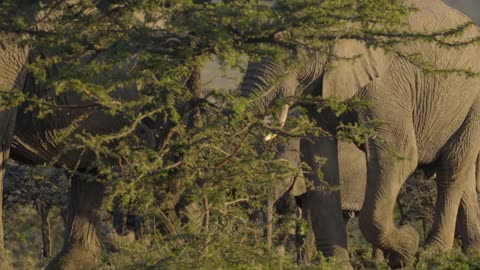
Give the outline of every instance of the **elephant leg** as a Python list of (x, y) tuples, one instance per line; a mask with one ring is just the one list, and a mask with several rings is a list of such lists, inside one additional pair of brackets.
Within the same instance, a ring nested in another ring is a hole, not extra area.
[(347, 241), (345, 224), (341, 212), (336, 207), (332, 207), (332, 196), (335, 196), (331, 192), (312, 190), (302, 196), (302, 213), (304, 218), (310, 223), (313, 230), (313, 235), (309, 236), (310, 240), (314, 239), (317, 249), (321, 251), (324, 256), (333, 257), (340, 263), (343, 269), (351, 269), (347, 247)]
[[(455, 222), (459, 211), (459, 207), (463, 208), (460, 204), (466, 186), (460, 178), (452, 182), (445, 180), (445, 176), (440, 177), (440, 174), (437, 179), (437, 197), (436, 210), (433, 225), (425, 246), (419, 257), (421, 258), (425, 258), (437, 253), (447, 251), (452, 248), (454, 240), (455, 230)], [(461, 215), (457, 217), (463, 219), (458, 221), (461, 225), (466, 218), (470, 218)], [(465, 173), (462, 173), (463, 177), (461, 178), (466, 178)], [(472, 172), (471, 168), (468, 173), (469, 174), (473, 173)]]
[[(301, 142), (301, 147), (302, 157), (312, 169), (314, 171), (322, 170), (323, 174), (323, 181), (326, 181), (331, 187), (327, 187), (321, 183), (315, 174), (305, 174), (318, 188), (309, 191), (302, 196), (302, 212), (305, 219), (309, 221), (314, 233), (316, 248), (326, 256), (333, 256), (341, 265), (345, 269), (351, 269), (349, 258), (349, 253), (347, 247), (347, 236), (345, 223), (342, 212), (341, 205), (341, 195), (338, 189), (340, 183), (339, 178), (338, 152), (336, 140), (328, 137), (316, 137), (311, 141), (305, 140)], [(316, 158), (318, 156), (326, 158), (326, 163), (321, 167)]]
[[(16, 109), (12, 110), (0, 111), (0, 194), (3, 194), (3, 180), (5, 173), (6, 167), (6, 163), (9, 157), (10, 151), (10, 147), (14, 129), (15, 123), (16, 113)], [(0, 269), (12, 269), (6, 257), (4, 243), (3, 209), (3, 198), (4, 197), (0, 196)]]
[[(477, 194), (475, 190), (475, 177), (473, 177), (468, 183), (467, 187), (463, 193), (461, 200), (460, 205), (458, 212), (456, 227), (456, 234), (459, 235), (462, 242), (462, 249), (465, 253), (469, 249), (480, 250), (480, 212), (478, 202)], [(470, 174), (470, 178), (475, 175)]]
[[(374, 140), (369, 140), (367, 144), (367, 186), (364, 203), (359, 219), (360, 230), (364, 236), (372, 245), (381, 249), (392, 268), (401, 267), (405, 266), (415, 255), (418, 247), (419, 239), (417, 231), (411, 225), (406, 225), (396, 226), (393, 215), (397, 197), (401, 187), (404, 183), (409, 175), (413, 172), (417, 165), (418, 157), (415, 136), (413, 132), (413, 128), (397, 129), (392, 128), (378, 131), (378, 139)], [(385, 142), (393, 142), (386, 146)]]
[[(424, 257), (432, 254), (449, 250), (453, 245), (455, 230), (455, 223), (464, 192), (470, 189), (474, 192), (475, 171), (476, 161), (480, 148), (480, 126), (478, 123), (480, 116), (480, 100), (477, 100), (461, 126), (444, 147), (438, 160), (437, 179), (437, 195), (436, 210), (431, 231), (426, 243), (424, 250), (420, 256)], [(470, 221), (476, 217), (466, 217)], [(471, 213), (469, 208), (464, 213)], [(467, 202), (472, 199), (465, 198)]]
[(59, 254), (50, 262), (46, 268), (48, 270), (66, 270), (89, 269), (94, 269), (99, 262), (99, 256), (101, 251), (101, 247), (98, 234), (99, 218), (98, 212), (101, 206), (104, 192), (104, 187), (101, 183), (84, 179), (79, 175), (75, 175), (72, 180), (70, 191), (70, 202), (67, 211), (64, 245)]

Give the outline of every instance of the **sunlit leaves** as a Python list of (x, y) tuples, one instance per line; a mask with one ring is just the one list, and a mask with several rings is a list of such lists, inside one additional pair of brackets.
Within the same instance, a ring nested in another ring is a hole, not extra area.
[[(238, 67), (249, 60), (268, 58), (289, 66), (310, 58), (313, 51), (325, 60), (331, 44), (338, 38), (353, 38), (365, 40), (372, 46), (394, 46), (387, 40), (393, 35), (393, 43), (400, 42), (403, 35), (395, 30), (408, 10), (397, 1), (309, 0), (279, 0), (275, 5), (265, 1), (228, 1), (218, 2), (182, 0), (74, 1), (22, 1), (4, 0), (0, 5), (0, 28), (32, 48), (32, 62), (28, 64), (29, 78), (36, 86), (1, 99), (12, 106), (23, 103), (29, 112), (35, 112), (45, 121), (67, 119), (71, 126), (57, 128), (54, 142), (65, 154), (70, 150), (88, 154), (90, 167), (95, 167), (99, 177), (109, 188), (108, 206), (116, 196), (126, 210), (160, 223), (151, 231), (158, 256), (149, 260), (152, 266), (160, 261), (174, 269), (185, 257), (185, 265), (200, 261), (207, 265), (209, 259), (224, 268), (227, 261), (232, 260), (243, 265), (274, 257), (264, 246), (262, 227), (252, 221), (265, 206), (264, 202), (280, 182), (303, 169), (278, 159), (277, 141), (285, 142), (292, 137), (326, 134), (309, 116), (306, 108), (293, 108), (289, 120), (283, 129), (276, 124), (267, 124), (248, 110), (251, 100), (239, 99), (237, 92), (200, 93), (190, 82), (199, 68), (211, 59), (218, 59), (220, 63)], [(331, 110), (338, 117), (367, 105), (357, 100), (345, 101), (316, 97), (296, 98), (278, 101), (268, 112), (276, 115), (284, 102), (313, 107), (313, 111)], [(372, 127), (346, 122), (336, 129), (338, 138), (362, 143), (365, 134), (370, 135)], [(184, 208), (191, 203), (197, 206), (202, 217), (200, 224), (182, 223), (188, 216)], [(261, 138), (266, 132), (278, 134), (278, 140), (266, 144)], [(85, 125), (92, 114), (105, 120), (91, 128)], [(168, 233), (158, 235), (168, 228)], [(60, 156), (53, 161), (62, 161)]]

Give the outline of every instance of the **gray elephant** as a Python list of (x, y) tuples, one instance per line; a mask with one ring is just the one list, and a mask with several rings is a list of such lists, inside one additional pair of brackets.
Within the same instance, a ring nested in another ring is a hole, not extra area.
[[(70, 201), (67, 213), (64, 245), (61, 252), (49, 265), (46, 269), (80, 269), (87, 268), (98, 263), (98, 255), (100, 251), (100, 243), (97, 232), (97, 226), (99, 222), (98, 211), (101, 205), (104, 192), (104, 186), (98, 182), (89, 181), (83, 173), (90, 174), (95, 172), (87, 171), (93, 165), (89, 162), (95, 159), (90, 152), (75, 151), (64, 151), (62, 144), (57, 144), (57, 137), (64, 133), (73, 121), (80, 119), (82, 115), (89, 114), (86, 118), (79, 121), (73, 134), (84, 131), (90, 134), (105, 134), (117, 131), (125, 124), (122, 120), (93, 109), (72, 110), (67, 114), (56, 113), (43, 119), (38, 119), (35, 112), (27, 112), (26, 108), (27, 104), (21, 106), (0, 111), (1, 151), (0, 178), (3, 178), (5, 171), (5, 163), (9, 157), (22, 163), (37, 164), (49, 163), (56, 158), (60, 157), (56, 165), (65, 166), (80, 173), (73, 174), (70, 192)], [(29, 60), (29, 50), (25, 48), (18, 48), (15, 43), (2, 37), (0, 41), (0, 58), (2, 62), (2, 75), (0, 75), (0, 88), (9, 90), (14, 88), (25, 89), (42, 93), (41, 89), (35, 87), (32, 79), (27, 76), (24, 71), (24, 66)], [(65, 94), (58, 98), (61, 104), (72, 104), (81, 105), (87, 103), (78, 95), (67, 91)], [(3, 241), (0, 264), (0, 269), (10, 269), (4, 257), (3, 246)], [(125, 97), (129, 94), (118, 92), (119, 97)], [(3, 226), (0, 222), (0, 234), (3, 235)]]
[(362, 207), (366, 188), (367, 176), (365, 154), (352, 143), (342, 142), (335, 143), (334, 139), (326, 137), (321, 137), (310, 140), (301, 141), (301, 148), (302, 160), (315, 160), (315, 155), (327, 158), (326, 162), (322, 166), (314, 162), (308, 162), (313, 171), (322, 170), (323, 180), (333, 187), (339, 187), (339, 189), (324, 189), (315, 175), (310, 174), (305, 177), (320, 189), (311, 189), (300, 197), (299, 204), (302, 209), (303, 216), (309, 223), (313, 232), (317, 249), (327, 256), (334, 256), (343, 269), (351, 269), (347, 244), (347, 231), (346, 226), (349, 220), (358, 214)]
[[(242, 87), (244, 91), (258, 96), (275, 80), (273, 87), (258, 100), (258, 107), (265, 109), (277, 98), (310, 94), (327, 98), (335, 96), (344, 100), (357, 97), (368, 101), (370, 105), (345, 118), (367, 124), (369, 119), (376, 119), (383, 124), (376, 129), (376, 137), (368, 139), (364, 147), (367, 159), (367, 188), (359, 222), (361, 230), (366, 239), (383, 251), (391, 266), (395, 267), (407, 264), (417, 252), (419, 239), (416, 230), (408, 225), (396, 226), (393, 217), (394, 204), (400, 188), (410, 174), (418, 167), (428, 166), (437, 172), (438, 194), (433, 227), (425, 246), (420, 255), (426, 255), (450, 249), (453, 244), (457, 214), (463, 225), (461, 232), (464, 248), (479, 248), (480, 228), (477, 203), (472, 204), (475, 193), (475, 162), (480, 149), (480, 79), (468, 77), (458, 73), (426, 74), (422, 68), (403, 57), (405, 55), (420, 54), (426, 62), (431, 63), (439, 70), (461, 70), (480, 71), (480, 47), (474, 43), (459, 47), (440, 46), (429, 42), (419, 40), (397, 45), (399, 54), (365, 46), (361, 41), (340, 39), (330, 48), (336, 57), (327, 60), (308, 53), (301, 66), (287, 73), (282, 65), (268, 61), (249, 65)], [(408, 18), (408, 30), (413, 32), (430, 33), (442, 32), (470, 22), (468, 18), (439, 0), (410, 0), (402, 2), (418, 7), (418, 11), (411, 13)], [(324, 129), (335, 130), (335, 117), (325, 110), (319, 113), (312, 106), (309, 113)], [(339, 239), (345, 238), (340, 235), (328, 244), (317, 236), (317, 246), (328, 255), (346, 252)], [(340, 210), (340, 195), (334, 192), (318, 191), (314, 199), (325, 205), (332, 205), (332, 209)], [(468, 41), (479, 36), (480, 32), (475, 26), (471, 26), (455, 41)], [(340, 211), (334, 211), (329, 219), (311, 220), (318, 231), (333, 219), (341, 220)], [(322, 151), (318, 140), (302, 141), (302, 148), (318, 154)], [(304, 154), (304, 160), (312, 167), (316, 166), (315, 160)], [(336, 150), (337, 141), (332, 139), (330, 149)], [(338, 161), (338, 154), (331, 154), (331, 160)], [(313, 182), (319, 180), (312, 177)]]
[[(352, 143), (348, 142), (341, 142), (335, 143), (333, 138), (322, 136), (316, 138), (312, 137), (307, 140), (315, 144), (313, 148), (302, 140), (295, 138), (289, 140), (288, 144), (276, 143), (277, 158), (288, 161), (289, 166), (296, 167), (300, 166), (302, 160), (315, 160), (315, 155), (327, 158), (324, 164), (310, 163), (312, 171), (322, 170), (323, 180), (328, 182), (332, 189), (331, 191), (319, 191), (310, 187), (305, 183), (305, 179), (311, 179), (316, 186), (321, 186), (318, 179), (309, 172), (301, 171), (297, 174), (287, 179), (281, 179), (272, 186), (272, 195), (268, 202), (267, 213), (267, 238), (271, 247), (270, 236), (272, 232), (272, 220), (273, 204), (277, 201), (288, 191), (290, 196), (294, 196), (297, 205), (301, 210), (302, 216), (308, 223), (310, 230), (306, 240), (305, 246), (314, 245), (313, 241), (318, 242), (317, 247), (325, 256), (335, 256), (340, 265), (345, 269), (351, 268), (347, 246), (347, 235), (346, 226), (349, 220), (358, 214), (361, 209), (363, 203), (367, 180), (366, 161), (365, 154)], [(287, 115), (285, 108), (281, 113), (280, 119), (281, 125), (285, 122)], [(244, 95), (248, 95), (251, 89), (243, 84), (242, 89)], [(311, 250), (307, 249), (303, 259), (309, 260)], [(275, 136), (266, 136), (266, 141), (271, 139)], [(251, 110), (255, 112), (258, 108), (252, 106)]]
[[(103, 184), (89, 179), (88, 175), (95, 175), (94, 163), (95, 157), (92, 152), (80, 150), (68, 150), (57, 138), (64, 136), (73, 136), (79, 133), (95, 135), (107, 134), (118, 131), (129, 123), (122, 118), (110, 115), (89, 105), (89, 101), (84, 99), (77, 93), (69, 91), (57, 96), (35, 83), (33, 78), (27, 74), (26, 67), (34, 58), (35, 54), (30, 47), (17, 45), (18, 35), (1, 35), (0, 40), (0, 89), (4, 92), (8, 93), (14, 89), (22, 89), (26, 92), (41, 96), (50, 95), (56, 103), (75, 107), (66, 113), (58, 111), (48, 115), (42, 119), (37, 119), (37, 112), (27, 109), (28, 104), (0, 109), (0, 183), (2, 183), (7, 160), (11, 158), (22, 163), (37, 164), (43, 164), (55, 161), (57, 166), (65, 166), (76, 172), (72, 177), (72, 182), (69, 193), (70, 201), (67, 211), (64, 245), (60, 253), (48, 264), (47, 269), (82, 269), (91, 268), (99, 262), (99, 255), (101, 247), (97, 231), (99, 220), (98, 211), (101, 206), (104, 190)], [(133, 89), (119, 89), (112, 92), (112, 97), (119, 100), (133, 100), (137, 95)], [(5, 256), (3, 238), (3, 223), (0, 219), (0, 269), (10, 269)], [(148, 135), (149, 129), (141, 124), (138, 132), (143, 132)], [(76, 123), (72, 131), (70, 123)]]

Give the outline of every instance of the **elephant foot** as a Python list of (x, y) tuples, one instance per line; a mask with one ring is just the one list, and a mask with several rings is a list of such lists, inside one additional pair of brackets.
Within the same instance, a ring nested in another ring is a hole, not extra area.
[(413, 261), (417, 252), (419, 241), (419, 236), (416, 230), (412, 226), (406, 225), (402, 225), (393, 233), (388, 235), (386, 238), (388, 243), (392, 243), (390, 247), (381, 247), (384, 245), (379, 245), (384, 253), (384, 257), (388, 262), (391, 268), (399, 268), (406, 267), (409, 263)]
[(372, 252), (372, 260), (374, 260), (376, 262), (381, 262), (385, 260), (384, 254), (383, 254), (382, 250), (376, 247), (373, 247)]
[(353, 270), (353, 268), (350, 261), (349, 254), (348, 250), (344, 248), (334, 248), (333, 255), (334, 259), (335, 257), (336, 266), (338, 269), (345, 270)]
[(448, 251), (450, 249), (445, 245), (438, 241), (432, 240), (433, 241), (428, 241), (425, 245), (417, 254), (418, 261), (419, 260), (425, 260), (430, 258), (438, 254)]
[(473, 243), (463, 243), (462, 247), (462, 251), (465, 253), (470, 252), (476, 252), (480, 251), (480, 243), (476, 242), (471, 242)]
[(100, 259), (93, 252), (77, 246), (78, 247), (74, 247), (62, 250), (47, 266), (44, 270), (85, 270), (96, 269), (96, 268), (100, 262)]
[(352, 270), (354, 269), (351, 264), (350, 261), (343, 261), (339, 262), (337, 261), (338, 262), (336, 266), (337, 267), (339, 268), (337, 269), (346, 270)]

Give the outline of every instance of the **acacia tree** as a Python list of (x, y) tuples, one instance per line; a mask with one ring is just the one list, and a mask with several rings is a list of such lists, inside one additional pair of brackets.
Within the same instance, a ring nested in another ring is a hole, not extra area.
[[(94, 136), (84, 133), (73, 133), (74, 125), (59, 132), (58, 142), (67, 150), (91, 151), (96, 155), (94, 163), (102, 182), (111, 187), (109, 204), (120, 194), (124, 205), (134, 204), (136, 213), (162, 221), (163, 226), (153, 225), (155, 251), (140, 248), (142, 262), (129, 262), (153, 266), (163, 264), (172, 267), (212, 264), (219, 267), (231, 260), (244, 264), (271, 263), (272, 254), (263, 250), (266, 244), (258, 227), (249, 218), (252, 210), (260, 208), (275, 180), (295, 173), (300, 168), (292, 168), (275, 158), (274, 149), (260, 153), (255, 150), (260, 133), (275, 132), (285, 137), (322, 133), (307, 117), (300, 117), (286, 129), (264, 124), (262, 116), (253, 115), (248, 109), (249, 100), (236, 98), (235, 92), (210, 91), (206, 96), (200, 95), (199, 70), (212, 56), (225, 66), (242, 68), (246, 58), (253, 61), (268, 58), (293, 66), (304, 51), (314, 51), (329, 58), (329, 46), (339, 38), (362, 40), (369, 46), (377, 46), (392, 51), (397, 43), (420, 38), (434, 42), (444, 39), (439, 35), (428, 36), (404, 33), (397, 27), (410, 9), (399, 1), (383, 0), (279, 0), (273, 5), (260, 1), (243, 1), (136, 0), (120, 1), (92, 0), (87, 1), (31, 0), (20, 1), (4, 0), (0, 5), (0, 27), (2, 35), (14, 36), (19, 44), (33, 47), (32, 62), (28, 68), (38, 88), (49, 91), (10, 91), (1, 96), (5, 108), (23, 104), (43, 117), (86, 108), (121, 117), (125, 124), (118, 132)], [(200, 228), (180, 222), (188, 213), (174, 208), (181, 200), (196, 204), (196, 217), (202, 220)], [(319, 110), (330, 107), (340, 114), (356, 104), (311, 97), (304, 102), (313, 103)], [(80, 108), (63, 104), (55, 96), (71, 90), (85, 97), (87, 104)], [(344, 137), (361, 139), (365, 127), (352, 126), (338, 133)], [(137, 93), (132, 100), (117, 99), (112, 92), (129, 87)], [(454, 35), (466, 29), (466, 25), (445, 34)], [(159, 227), (167, 227), (163, 235), (155, 234)], [(413, 61), (419, 60), (412, 56), (404, 56)]]
[(17, 207), (21, 205), (31, 206), (36, 211), (39, 216), (41, 221), (42, 245), (42, 256), (45, 258), (52, 258), (53, 248), (50, 215), (51, 211), (54, 207), (62, 209), (66, 205), (67, 199), (67, 191), (69, 183), (63, 170), (38, 166), (24, 166), (14, 163), (10, 163), (4, 181), (4, 194), (3, 192), (4, 207), (8, 208)]

